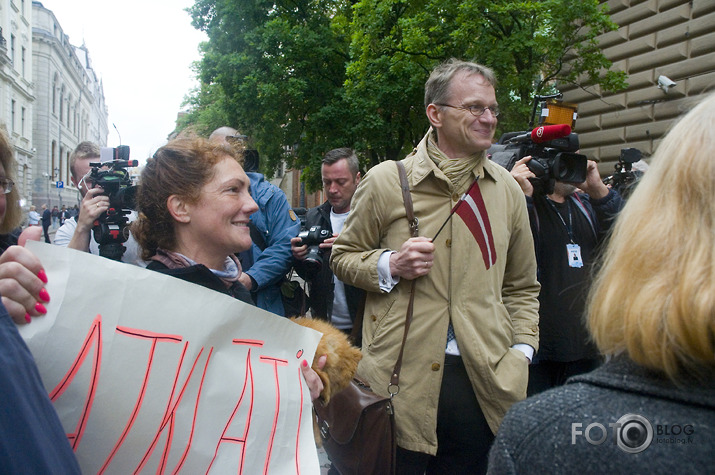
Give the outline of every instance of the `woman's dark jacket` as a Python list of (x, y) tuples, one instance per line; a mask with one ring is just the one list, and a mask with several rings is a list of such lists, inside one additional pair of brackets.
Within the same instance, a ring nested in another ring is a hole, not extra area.
[(234, 282), (230, 288), (208, 268), (202, 264), (198, 264), (183, 268), (171, 269), (162, 263), (155, 261), (151, 261), (147, 266), (148, 269), (176, 277), (185, 281), (191, 282), (202, 286), (231, 296), (246, 303), (255, 305), (249, 291), (239, 282)]
[(7, 234), (0, 234), (0, 255), (6, 250), (10, 247), (18, 244), (18, 240), (21, 233), (23, 229), (19, 227)]

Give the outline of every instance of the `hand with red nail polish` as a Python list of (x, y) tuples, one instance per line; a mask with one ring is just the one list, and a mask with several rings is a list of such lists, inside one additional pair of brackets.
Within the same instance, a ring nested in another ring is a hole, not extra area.
[(47, 276), (39, 259), (31, 251), (19, 246), (11, 246), (0, 255), (0, 294), (2, 298), (2, 302), (16, 323), (29, 323), (28, 319), (46, 314), (48, 309), (42, 304), (50, 302), (50, 296), (45, 287)]
[[(301, 369), (303, 376), (310, 391), (311, 399), (313, 401), (319, 397), (324, 388), (322, 381), (314, 369), (309, 366), (307, 360), (303, 360), (301, 364)], [(327, 355), (323, 355), (318, 359), (317, 366), (320, 370), (325, 366), (327, 359)]]
[(46, 289), (41, 289), (39, 293), (40, 300), (41, 300), (44, 302), (48, 302), (50, 301), (50, 297), (49, 294)]

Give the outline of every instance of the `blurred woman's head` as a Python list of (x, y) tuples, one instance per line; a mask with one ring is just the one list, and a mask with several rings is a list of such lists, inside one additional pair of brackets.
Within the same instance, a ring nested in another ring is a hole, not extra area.
[(711, 94), (681, 119), (664, 138), (653, 157), (649, 168), (635, 189), (618, 219), (589, 299), (589, 325), (597, 346), (606, 354), (625, 352), (638, 364), (664, 372), (673, 380), (685, 375), (701, 375), (715, 372), (715, 158), (715, 94)]
[(174, 139), (158, 150), (152, 158), (148, 159), (141, 176), (137, 200), (139, 215), (132, 228), (133, 234), (143, 249), (143, 259), (148, 260), (160, 249), (179, 252), (197, 262), (210, 266), (213, 262), (250, 247), (251, 242), (247, 218), (258, 209), (249, 192), (249, 180), (240, 165), (235, 150), (226, 144), (212, 143), (198, 137)]
[[(7, 233), (18, 227), (21, 221), (22, 215), (19, 205), (19, 193), (16, 186), (10, 185), (11, 191), (5, 195), (4, 190), (0, 190), (0, 233)], [(15, 164), (13, 149), (9, 142), (6, 133), (0, 129), (0, 180), (14, 180)]]

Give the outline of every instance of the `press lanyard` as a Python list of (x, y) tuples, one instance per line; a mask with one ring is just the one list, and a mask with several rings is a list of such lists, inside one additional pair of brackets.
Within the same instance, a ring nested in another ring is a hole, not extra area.
[(581, 249), (579, 245), (575, 243), (573, 232), (572, 216), (570, 203), (568, 197), (566, 200), (566, 206), (568, 213), (568, 217), (569, 223), (567, 224), (552, 201), (547, 196), (546, 200), (549, 205), (554, 211), (559, 218), (567, 232), (570, 240), (570, 243), (566, 245), (567, 262), (570, 268), (582, 268), (584, 264), (581, 254)]
[(560, 213), (553, 203), (551, 199), (547, 197), (546, 201), (556, 214), (566, 230), (569, 237), (571, 243), (575, 244), (573, 232), (572, 216), (571, 211), (571, 207), (568, 199), (565, 201), (568, 213), (568, 219), (569, 221), (568, 226)]

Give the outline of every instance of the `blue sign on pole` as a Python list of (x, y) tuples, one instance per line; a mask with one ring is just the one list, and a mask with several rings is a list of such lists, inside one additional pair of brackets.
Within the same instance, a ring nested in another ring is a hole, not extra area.
[(64, 182), (62, 181), (57, 181), (56, 183), (56, 187), (59, 188), (63, 188), (64, 186)]

